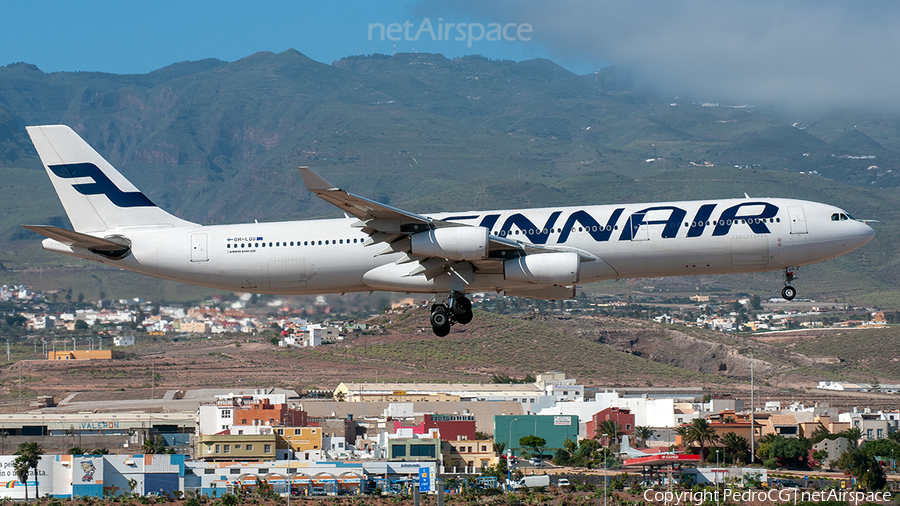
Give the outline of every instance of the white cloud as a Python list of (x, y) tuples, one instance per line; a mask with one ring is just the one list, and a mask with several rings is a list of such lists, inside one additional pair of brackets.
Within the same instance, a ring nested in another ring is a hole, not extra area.
[[(543, 45), (551, 59), (570, 67), (611, 64), (631, 70), (640, 83), (670, 95), (687, 95), (707, 101), (785, 105), (798, 107), (863, 106), (871, 108), (900, 110), (900, 22), (900, 3), (884, 1), (869, 2), (692, 0), (680, 1), (528, 0), (469, 1), (454, 4), (454, 8), (476, 17), (507, 19), (534, 25), (533, 39)], [(420, 4), (421, 10), (428, 10), (433, 3)]]

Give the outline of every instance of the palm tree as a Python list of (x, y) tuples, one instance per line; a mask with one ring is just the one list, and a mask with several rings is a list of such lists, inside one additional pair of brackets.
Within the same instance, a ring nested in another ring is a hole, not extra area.
[(685, 436), (682, 438), (686, 445), (693, 445), (694, 442), (699, 444), (701, 459), (704, 459), (704, 449), (706, 444), (711, 444), (719, 441), (719, 437), (716, 433), (715, 429), (710, 426), (708, 420), (701, 418), (695, 418), (686, 427)]
[(888, 439), (897, 444), (900, 444), (900, 431), (894, 431), (888, 435)]
[(862, 433), (860, 427), (852, 427), (840, 433), (840, 435), (847, 438), (850, 445), (854, 448), (858, 448), (858, 442), (862, 437)]
[[(17, 464), (21, 460), (22, 462), (27, 464), (27, 468), (33, 470), (35, 477), (35, 498), (40, 497), (38, 486), (38, 476), (37, 469), (41, 456), (45, 454), (43, 449), (37, 442), (32, 442), (28, 443), (20, 443), (15, 454), (18, 455), (16, 460)], [(26, 485), (26, 496), (27, 494), (27, 483)], [(25, 476), (27, 481), (27, 471)]]
[(651, 438), (652, 438), (655, 432), (653, 428), (649, 426), (635, 426), (633, 431), (634, 437), (641, 440), (640, 448), (647, 448), (646, 441)]
[(492, 446), (493, 446), (493, 450), (495, 454), (500, 455), (502, 455), (505, 449), (507, 443), (503, 442), (495, 441)]
[(25, 486), (25, 500), (27, 504), (28, 500), (27, 481), (30, 469), (29, 463), (27, 461), (23, 456), (20, 456), (15, 459), (14, 464), (14, 471), (16, 475), (18, 480)]
[(602, 420), (598, 425), (595, 432), (595, 438), (605, 433), (608, 437), (614, 438), (617, 444), (618, 435), (622, 433), (621, 426), (614, 420), (608, 420)]
[(822, 441), (820, 440), (829, 434), (830, 434), (827, 428), (820, 422), (814, 431), (813, 431), (811, 439)]
[(161, 454), (166, 453), (165, 442), (164, 438), (159, 435), (152, 438), (148, 438), (142, 445), (142, 450), (144, 454)]
[(722, 435), (721, 441), (725, 448), (729, 450), (733, 454), (735, 463), (743, 462), (746, 455), (748, 453), (749, 443), (747, 439), (733, 432), (729, 432)]

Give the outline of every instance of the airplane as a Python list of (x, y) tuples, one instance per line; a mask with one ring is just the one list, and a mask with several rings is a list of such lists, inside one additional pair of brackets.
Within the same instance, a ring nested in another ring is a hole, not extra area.
[(784, 271), (783, 298), (791, 301), (797, 294), (793, 284), (797, 268), (841, 256), (870, 242), (875, 231), (838, 207), (814, 202), (779, 198), (751, 198), (627, 204), (429, 214), (407, 212), (339, 189), (305, 166), (298, 169), (308, 190), (344, 212), (343, 218), (286, 222), (202, 225), (175, 217), (155, 205), (67, 125), (31, 126), (26, 128), (74, 229), (35, 225), (22, 226), (46, 237), (41, 244), (44, 249), (156, 277), (225, 290), (274, 294), (309, 294), (383, 291), (435, 294), (430, 320), (435, 335), (446, 336), (454, 324), (468, 324), (474, 316), (467, 293), (490, 292), (536, 299), (557, 300), (575, 297), (577, 285), (612, 279), (777, 271)]
[(651, 451), (646, 451), (639, 448), (634, 448), (630, 446), (629, 437), (628, 435), (623, 435), (619, 453), (624, 455), (629, 458), (639, 458), (656, 455), (677, 455), (683, 452), (667, 451), (661, 448), (647, 449)]

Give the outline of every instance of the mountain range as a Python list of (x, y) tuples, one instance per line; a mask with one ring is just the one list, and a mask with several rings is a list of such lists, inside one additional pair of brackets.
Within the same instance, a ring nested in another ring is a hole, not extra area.
[[(306, 164), (349, 191), (415, 212), (515, 207), (612, 203), (670, 199), (739, 197), (743, 195), (807, 198), (842, 206), (857, 217), (880, 220), (875, 241), (854, 254), (814, 272), (812, 294), (847, 293), (881, 303), (900, 302), (894, 290), (900, 278), (896, 222), (900, 173), (900, 117), (847, 109), (798, 114), (743, 104), (715, 104), (679, 97), (659, 97), (635, 88), (625, 73), (613, 67), (589, 75), (577, 76), (548, 60), (494, 61), (478, 56), (448, 59), (440, 55), (408, 53), (346, 57), (328, 66), (291, 49), (280, 54), (258, 53), (231, 63), (212, 59), (179, 63), (142, 75), (71, 72), (46, 73), (26, 62), (0, 67), (0, 169), (5, 175), (0, 194), (0, 240), (37, 239), (19, 223), (67, 223), (23, 126), (62, 123), (71, 126), (157, 204), (179, 216), (202, 224), (340, 216), (334, 209), (307, 193), (295, 168)], [(755, 286), (752, 277), (731, 277), (733, 285)]]

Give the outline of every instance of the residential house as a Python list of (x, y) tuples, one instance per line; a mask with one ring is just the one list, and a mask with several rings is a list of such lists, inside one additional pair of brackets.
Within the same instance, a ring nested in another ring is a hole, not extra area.
[(198, 439), (198, 455), (200, 459), (208, 461), (253, 461), (276, 460), (276, 437), (274, 433), (262, 434), (236, 434), (224, 433), (222, 434), (200, 435)]
[(455, 473), (460, 472), (475, 473), (498, 462), (498, 457), (493, 450), (493, 440), (442, 440), (442, 458), (445, 471)]

